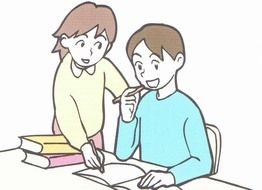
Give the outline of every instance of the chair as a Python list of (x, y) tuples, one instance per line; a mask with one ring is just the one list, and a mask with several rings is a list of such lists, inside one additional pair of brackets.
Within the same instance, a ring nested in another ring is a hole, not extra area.
[(207, 133), (211, 150), (213, 162), (212, 170), (211, 174), (213, 175), (217, 173), (218, 171), (219, 162), (220, 158), (221, 150), (221, 135), (219, 129), (215, 126), (210, 124), (206, 124)]

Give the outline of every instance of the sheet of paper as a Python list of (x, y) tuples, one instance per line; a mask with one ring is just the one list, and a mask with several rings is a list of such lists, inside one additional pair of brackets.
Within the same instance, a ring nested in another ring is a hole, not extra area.
[(112, 186), (122, 183), (130, 181), (145, 175), (145, 172), (139, 167), (138, 166), (125, 163), (108, 163), (110, 164), (105, 164), (104, 167), (105, 172), (103, 173), (102, 173), (98, 170), (88, 169), (82, 170), (78, 172), (74, 173), (75, 174), (97, 182), (105, 185)]

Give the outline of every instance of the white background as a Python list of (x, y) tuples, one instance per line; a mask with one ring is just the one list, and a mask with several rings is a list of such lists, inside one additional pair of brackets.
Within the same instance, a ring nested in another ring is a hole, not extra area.
[[(207, 122), (218, 126), (222, 134), (222, 150), (218, 178), (256, 189), (262, 188), (260, 181), (261, 175), (261, 127), (262, 91), (261, 87), (262, 75), (262, 28), (261, 21), (262, 15), (261, 6), (259, 1), (179, 1), (105, 1), (100, 0), (95, 2), (110, 5), (115, 12), (118, 22), (118, 35), (112, 50), (108, 56), (119, 68), (132, 85), (136, 84), (132, 69), (125, 52), (125, 45), (130, 35), (143, 24), (151, 22), (157, 22), (169, 24), (179, 29), (184, 38), (186, 50), (186, 64), (179, 74), (178, 79), (179, 88), (190, 95), (200, 106)], [(81, 1), (27, 1), (1, 1), (0, 6), (0, 123), (0, 150), (12, 148), (20, 145), (17, 136), (29, 134), (50, 133), (53, 113), (52, 96), (52, 86), (54, 73), (59, 61), (58, 54), (52, 54), (51, 51), (56, 41), (52, 36), (67, 13)], [(118, 107), (110, 104), (111, 96), (106, 97), (106, 123), (105, 130), (106, 146), (107, 150), (113, 150), (114, 137)]]

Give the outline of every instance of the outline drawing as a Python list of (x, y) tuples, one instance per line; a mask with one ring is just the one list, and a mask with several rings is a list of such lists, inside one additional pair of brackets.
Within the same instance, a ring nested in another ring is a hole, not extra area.
[(142, 178), (138, 184), (142, 188), (152, 188), (167, 187), (177, 185), (182, 185), (194, 179), (202, 177), (207, 177), (213, 174), (217, 174), (221, 148), (221, 136), (219, 130), (214, 126), (210, 125), (206, 125), (202, 112), (196, 103), (190, 96), (179, 90), (177, 82), (177, 75), (180, 69), (184, 66), (186, 58), (184, 44), (182, 36), (178, 30), (172, 26), (160, 23), (150, 23), (144, 25), (131, 35), (127, 43), (126, 48), (127, 55), (135, 71), (136, 78), (144, 88), (149, 91), (142, 96), (138, 93), (134, 93), (138, 88), (129, 88), (122, 94), (121, 98), (115, 99), (115, 103), (120, 100), (120, 107), (121, 115), (119, 118), (119, 125), (115, 145), (115, 153), (120, 160), (127, 160), (132, 157), (139, 147), (139, 152), (140, 160), (166, 167), (168, 171), (150, 171)]
[[(54, 114), (52, 126), (52, 137), (59, 135), (65, 137), (66, 142), (48, 143), (57, 145), (65, 144), (77, 150), (77, 157), (82, 156), (83, 160), (70, 165), (85, 163), (86, 169), (71, 173), (114, 189), (131, 189), (122, 183), (136, 182), (137, 188), (147, 188), (153, 189), (175, 187), (179, 189), (193, 181), (205, 178), (224, 183), (244, 189), (248, 188), (214, 178), (214, 174), (218, 172), (222, 143), (220, 131), (215, 125), (206, 123), (201, 110), (193, 98), (180, 90), (177, 83), (177, 75), (186, 62), (186, 56), (183, 38), (179, 31), (173, 26), (162, 23), (149, 23), (142, 26), (130, 36), (126, 45), (127, 56), (135, 72), (136, 77), (140, 85), (135, 87), (128, 87), (128, 83), (122, 74), (110, 59), (106, 57), (115, 42), (117, 33), (117, 20), (112, 8), (106, 5), (98, 5), (92, 2), (84, 2), (73, 8), (65, 17), (53, 35), (57, 41), (51, 53), (58, 53), (60, 59), (53, 81), (53, 98)], [(104, 95), (106, 89), (114, 96), (113, 103), (119, 103), (120, 114), (118, 122), (114, 153), (119, 162), (105, 163), (106, 157), (102, 132), (104, 125)], [(138, 169), (140, 173), (136, 177), (113, 184), (100, 177), (106, 174), (111, 165), (120, 170), (123, 165)], [(27, 156), (21, 161), (31, 165), (46, 169), (51, 165), (49, 158), (59, 158), (50, 154), (31, 150), (20, 146)], [(139, 148), (140, 161), (167, 169), (147, 171), (143, 168), (137, 165), (128, 162)], [(30, 157), (40, 157), (45, 155), (45, 162), (50, 162), (45, 166), (34, 165), (31, 161), (25, 162)], [(0, 152), (15, 151), (15, 149), (0, 150)], [(53, 169), (60, 166), (55, 165)], [(47, 145), (46, 140), (43, 144)]]
[(122, 75), (109, 59), (105, 57), (111, 48), (116, 38), (117, 30), (116, 18), (113, 11), (109, 6), (103, 5), (97, 5), (91, 2), (85, 2), (72, 9), (63, 21), (53, 36), (58, 39), (53, 51), (54, 53), (58, 52), (61, 60), (54, 78), (53, 93), (54, 106), (55, 114), (53, 124), (53, 128), (54, 134), (63, 134), (71, 145), (79, 150), (81, 150), (84, 156), (86, 166), (93, 168), (100, 168), (103, 163), (103, 156), (101, 151), (97, 151), (99, 156), (96, 156), (94, 149), (88, 141), (92, 138), (97, 149), (103, 149), (103, 136), (102, 131), (104, 123), (104, 94), (105, 88), (115, 96), (120, 96), (127, 86), (126, 82)]

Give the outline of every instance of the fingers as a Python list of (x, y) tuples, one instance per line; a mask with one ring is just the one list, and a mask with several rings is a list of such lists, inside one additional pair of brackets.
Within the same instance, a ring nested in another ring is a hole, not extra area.
[(97, 151), (98, 153), (98, 155), (100, 159), (100, 165), (104, 165), (105, 160), (105, 156), (104, 155), (101, 151)]
[(128, 96), (124, 97), (124, 100), (127, 102), (133, 102), (131, 101), (137, 102), (137, 100), (136, 96), (132, 95), (134, 96)]
[(141, 180), (138, 184), (139, 186), (143, 188), (147, 187), (147, 186), (151, 180), (153, 176), (152, 173), (153, 172), (150, 172), (146, 174)]
[(148, 187), (155, 189), (156, 189), (163, 185), (162, 182), (162, 180), (160, 179), (153, 178), (157, 180), (153, 181), (152, 181), (151, 185), (153, 185)]
[(125, 90), (123, 94), (123, 96), (129, 96), (127, 95), (135, 91), (137, 89), (135, 88), (129, 88)]
[(101, 166), (101, 165), (96, 156), (86, 156), (85, 159), (86, 166), (90, 168), (100, 168)]
[(147, 188), (147, 189), (151, 188), (156, 189), (163, 185), (162, 180), (162, 179), (157, 176), (157, 172), (154, 172), (152, 171), (150, 172), (144, 176), (140, 182), (139, 182), (138, 186), (141, 188)]
[(92, 146), (88, 143), (87, 143), (83, 145), (81, 149), (82, 150), (85, 161), (86, 166), (90, 168), (100, 168), (101, 166), (101, 165), (98, 159), (99, 159), (95, 154), (93, 151)]

